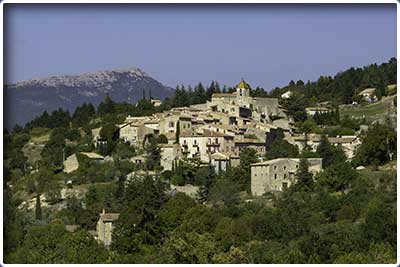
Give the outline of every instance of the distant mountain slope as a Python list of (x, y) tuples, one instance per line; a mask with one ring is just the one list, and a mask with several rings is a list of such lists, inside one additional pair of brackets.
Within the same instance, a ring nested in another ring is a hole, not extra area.
[(54, 76), (42, 79), (34, 79), (5, 86), (4, 93), (4, 117), (5, 127), (10, 128), (17, 123), (22, 125), (34, 118), (45, 110), (50, 111), (60, 108), (67, 109), (71, 112), (78, 106), (86, 102), (96, 105), (103, 100), (106, 93), (110, 95), (112, 99), (118, 102), (127, 101), (125, 102), (134, 103), (143, 97), (143, 89), (148, 97), (150, 90), (152, 97), (163, 99), (172, 94), (172, 89), (163, 85), (138, 68), (131, 68), (127, 69), (100, 71), (82, 74), (83, 75), (72, 75)]

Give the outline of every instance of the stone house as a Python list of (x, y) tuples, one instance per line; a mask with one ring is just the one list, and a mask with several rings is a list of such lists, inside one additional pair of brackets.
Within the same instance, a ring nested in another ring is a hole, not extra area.
[(179, 138), (179, 143), (182, 150), (182, 154), (189, 158), (198, 158), (204, 162), (210, 162), (210, 155), (217, 152), (228, 152), (232, 151), (233, 147), (233, 143), (234, 135), (226, 133), (215, 132), (207, 130), (203, 130), (203, 135), (184, 135)]
[(118, 220), (120, 214), (118, 213), (105, 213), (105, 212), (104, 208), (97, 223), (96, 228), (97, 241), (102, 244), (107, 248), (111, 245), (112, 239), (112, 237), (113, 225), (116, 220)]
[[(64, 166), (63, 172), (70, 173), (74, 171), (78, 170), (78, 169), (80, 165), (78, 159), (77, 154), (75, 153), (66, 158), (63, 163), (63, 168)], [(94, 152), (80, 152), (79, 154), (84, 156), (88, 158), (90, 160), (97, 163), (104, 163), (106, 159), (105, 157)]]
[[(251, 167), (251, 191), (254, 196), (260, 196), (267, 192), (282, 191), (290, 186), (296, 182), (295, 174), (299, 166), (300, 158), (279, 158), (275, 159), (252, 164)], [(322, 171), (322, 158), (308, 158), (309, 165), (309, 170), (314, 174), (318, 172)]]
[(293, 92), (292, 91), (288, 91), (286, 92), (282, 94), (281, 93), (281, 98), (286, 99), (288, 99), (292, 96)]
[(159, 133), (164, 135), (168, 133), (176, 133), (177, 127), (179, 122), (179, 126), (180, 134), (183, 134), (192, 133), (192, 116), (191, 116), (187, 114), (180, 114), (179, 112), (175, 112), (173, 113), (167, 114), (163, 117), (160, 119), (159, 126)]
[(168, 170), (172, 171), (172, 167), (175, 160), (181, 158), (181, 150), (179, 144), (160, 144), (161, 156), (161, 160), (160, 164), (164, 171)]
[(78, 169), (79, 167), (79, 163), (76, 154), (72, 154), (65, 160), (63, 164), (64, 168), (63, 171), (67, 173), (70, 173)]
[(328, 113), (330, 110), (328, 108), (322, 107), (307, 107), (308, 108), (305, 108), (306, 113), (310, 116), (314, 116), (317, 112), (320, 114)]
[(123, 141), (132, 145), (137, 144), (137, 143), (140, 138), (139, 137), (139, 133), (141, 125), (142, 124), (137, 123), (130, 122), (126, 123), (119, 125), (119, 130), (120, 130), (119, 134), (119, 138), (123, 140)]
[(355, 156), (356, 150), (361, 143), (362, 143), (359, 137), (355, 136), (339, 136), (335, 137), (328, 137), (329, 142), (333, 145), (336, 146), (341, 146), (341, 147), (345, 153), (347, 158), (351, 159)]
[(321, 141), (321, 135), (317, 134), (311, 133), (307, 135), (307, 139), (305, 134), (300, 134), (289, 133), (285, 134), (284, 140), (288, 141), (291, 144), (296, 145), (299, 149), (300, 152), (304, 150), (307, 145), (311, 151), (315, 152), (317, 149)]
[[(270, 117), (276, 115), (285, 116), (278, 108), (279, 106), (277, 98), (267, 98), (251, 97), (251, 89), (249, 85), (243, 79), (236, 87), (236, 92), (232, 93), (223, 93), (213, 94), (211, 101), (207, 103), (207, 108), (215, 112), (222, 112), (234, 117), (251, 118), (252, 116), (252, 112), (258, 113), (258, 117), (262, 118), (269, 123)], [(232, 121), (228, 124), (234, 124)]]
[(357, 95), (363, 96), (362, 97), (363, 99), (368, 102), (376, 102), (378, 100), (375, 93), (376, 89), (374, 88), (366, 88)]
[(234, 147), (232, 152), (237, 156), (240, 156), (240, 154), (244, 149), (249, 148), (254, 149), (257, 153), (257, 154), (262, 156), (265, 154), (266, 150), (266, 143), (265, 141), (261, 141), (257, 139), (247, 138), (242, 137), (244, 136), (236, 136), (236, 138), (234, 141)]
[(154, 107), (156, 107), (160, 106), (162, 102), (161, 101), (160, 99), (153, 99), (153, 97), (150, 101), (152, 102), (150, 103), (154, 105)]
[(210, 163), (213, 167), (214, 166), (215, 171), (218, 175), (221, 171), (226, 171), (227, 168), (230, 163), (230, 156), (227, 154), (218, 152), (213, 154), (210, 157)]
[(139, 146), (143, 145), (144, 140), (145, 136), (154, 134), (158, 132), (158, 122), (148, 120), (146, 121), (135, 121), (127, 122), (118, 126), (119, 128), (119, 138), (128, 143), (131, 145)]
[(93, 139), (92, 138), (92, 142), (93, 142), (95, 147), (97, 147), (99, 143), (103, 142), (100, 139), (100, 132), (102, 127), (98, 127), (100, 128), (96, 128), (91, 130)]

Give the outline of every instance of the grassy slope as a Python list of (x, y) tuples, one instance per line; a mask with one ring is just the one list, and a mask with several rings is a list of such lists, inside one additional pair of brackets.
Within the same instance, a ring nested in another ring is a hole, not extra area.
[(343, 116), (348, 115), (351, 117), (361, 118), (364, 114), (366, 116), (367, 120), (373, 120), (385, 118), (388, 114), (388, 112), (392, 110), (390, 107), (393, 100), (398, 95), (395, 95), (391, 96), (385, 97), (381, 100), (375, 103), (366, 105), (365, 106), (347, 107), (341, 109), (341, 115)]

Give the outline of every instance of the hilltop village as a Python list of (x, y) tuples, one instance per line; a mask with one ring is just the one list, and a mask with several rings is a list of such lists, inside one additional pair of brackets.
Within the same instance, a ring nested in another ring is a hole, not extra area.
[[(205, 166), (211, 166), (216, 174), (226, 172), (228, 168), (240, 166), (240, 159), (243, 151), (254, 151), (253, 162), (250, 166), (251, 179), (250, 186), (252, 196), (261, 196), (267, 193), (280, 192), (296, 183), (296, 173), (299, 168), (300, 158), (286, 157), (265, 160), (264, 156), (275, 139), (281, 138), (299, 149), (299, 156), (304, 149), (311, 153), (316, 152), (322, 141), (322, 135), (301, 133), (297, 129), (293, 120), (279, 103), (278, 98), (271, 98), (251, 97), (251, 87), (243, 80), (235, 86), (235, 91), (231, 93), (214, 93), (206, 103), (177, 108), (147, 116), (134, 117), (128, 116), (122, 124), (116, 125), (118, 138), (125, 143), (137, 148), (142, 148), (150, 145), (151, 140), (163, 140), (156, 145), (160, 150), (159, 166), (153, 166), (149, 168), (146, 162), (149, 156), (146, 151), (129, 159), (138, 166), (137, 170), (127, 175), (127, 179), (145, 178), (159, 176), (165, 171), (175, 172), (178, 165), (189, 164), (198, 167)], [(361, 144), (360, 133), (352, 135), (341, 135), (333, 137), (325, 137), (331, 145), (340, 147), (349, 161), (353, 158), (357, 147)], [(117, 218), (111, 213), (107, 213), (103, 210), (98, 223), (96, 237), (107, 246), (111, 245), (112, 221)], [(172, 180), (172, 186), (175, 191), (186, 193), (194, 198), (199, 198), (200, 187), (182, 182)], [(64, 171), (68, 173), (75, 171), (79, 168), (77, 154), (73, 154), (64, 161)], [(309, 171), (313, 174), (321, 172), (323, 168), (322, 158), (308, 157)], [(107, 146), (107, 139), (101, 138), (101, 127), (92, 130), (93, 141), (94, 147)], [(113, 161), (113, 158), (107, 158), (94, 152), (82, 152), (81, 154), (96, 162)], [(332, 111), (324, 107), (309, 108), (305, 110), (310, 117)], [(160, 100), (151, 99), (151, 103), (155, 106), (162, 105)], [(371, 102), (376, 98), (366, 93), (365, 100)], [(280, 97), (291, 98), (287, 94)], [(110, 225), (107, 227), (99, 227), (99, 225)], [(360, 93), (365, 94), (365, 90)]]
[[(137, 155), (129, 160), (141, 166), (137, 171), (130, 173), (128, 177), (139, 176), (158, 176), (164, 171), (173, 171), (179, 161), (206, 166), (210, 164), (216, 172), (226, 171), (227, 167), (239, 167), (241, 152), (246, 149), (251, 149), (255, 151), (254, 159), (262, 162), (254, 163), (251, 167), (251, 193), (257, 196), (272, 191), (281, 191), (295, 182), (294, 175), (298, 167), (298, 158), (281, 158), (263, 162), (263, 157), (268, 149), (268, 144), (272, 144), (279, 135), (290, 144), (298, 147), (300, 152), (307, 147), (311, 151), (315, 153), (321, 141), (321, 135), (296, 133), (296, 129), (292, 118), (288, 117), (285, 111), (278, 103), (278, 98), (259, 98), (250, 96), (251, 88), (243, 79), (236, 87), (236, 91), (232, 93), (220, 93), (212, 94), (211, 100), (203, 104), (192, 105), (188, 107), (176, 108), (149, 116), (137, 117), (126, 117), (124, 123), (117, 125), (119, 139), (132, 146), (141, 148), (146, 146), (151, 139), (164, 140), (160, 144), (160, 168), (147, 169), (145, 162), (147, 157), (145, 153)], [(353, 157), (357, 146), (361, 143), (358, 135), (346, 135), (327, 138), (329, 142), (336, 146), (341, 146), (349, 160)], [(72, 154), (64, 162), (64, 171), (69, 173), (78, 169), (79, 165), (76, 154)], [(92, 129), (93, 142), (96, 147), (106, 145), (107, 141), (100, 136), (101, 128)], [(313, 164), (311, 169), (317, 172), (322, 170), (322, 158), (308, 159)], [(93, 160), (101, 162), (108, 159), (98, 154), (82, 152), (82, 154)], [(315, 115), (315, 112), (327, 112), (326, 108), (316, 109), (308, 115)], [(154, 105), (161, 105), (160, 101), (153, 101)]]
[[(201, 84), (192, 89), (177, 88), (171, 98), (161, 100), (151, 97), (151, 92), (136, 104), (115, 103), (108, 94), (97, 107), (85, 103), (72, 114), (61, 109), (40, 115), (23, 127), (16, 125), (11, 132), (4, 131), (5, 167), (5, 253), (7, 262), (19, 263), (311, 263), (392, 262), (396, 257), (395, 221), (396, 193), (396, 149), (397, 87), (394, 73), (396, 60), (380, 65), (348, 70), (333, 77), (322, 77), (316, 82), (291, 81), (288, 86), (267, 92), (260, 88), (253, 88), (243, 79), (233, 87), (221, 89), (214, 81), (206, 90)], [(378, 82), (372, 78), (377, 67), (382, 78)], [(346, 88), (353, 88), (349, 94)]]

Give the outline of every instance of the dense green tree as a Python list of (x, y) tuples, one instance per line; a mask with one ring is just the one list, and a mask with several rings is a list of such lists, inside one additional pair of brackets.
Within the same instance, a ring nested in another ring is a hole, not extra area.
[(54, 128), (50, 136), (50, 140), (46, 143), (42, 151), (41, 152), (42, 159), (48, 164), (56, 168), (60, 168), (62, 167), (65, 154), (65, 129), (63, 128)]
[(108, 123), (103, 126), (102, 127), (100, 131), (100, 137), (101, 143), (98, 144), (100, 152), (103, 156), (110, 155), (114, 150), (116, 146), (119, 136), (119, 128), (113, 123)]
[(74, 125), (79, 126), (83, 126), (88, 123), (89, 123), (92, 118), (94, 118), (96, 111), (95, 107), (90, 103), (88, 105), (86, 102), (80, 106), (77, 107), (74, 112), (72, 116), (72, 121)]
[(367, 208), (365, 220), (365, 224), (363, 224), (363, 232), (368, 240), (373, 240), (377, 242), (382, 241), (388, 242), (392, 245), (396, 245), (396, 235), (395, 235), (397, 227), (396, 224), (396, 212), (394, 208), (390, 205), (384, 202), (382, 198), (380, 199), (376, 198), (371, 201), (370, 202)]
[(265, 158), (268, 160), (278, 158), (294, 158), (298, 156), (299, 154), (299, 150), (297, 146), (291, 144), (285, 140), (281, 139), (276, 139), (267, 150), (266, 153)]
[(321, 141), (316, 151), (321, 158), (322, 156), (322, 162), (323, 168), (329, 167), (332, 163), (336, 162), (345, 161), (346, 157), (343, 151), (340, 147), (335, 147), (331, 144), (330, 143), (328, 139), (324, 134), (321, 139)]
[(17, 263), (38, 263), (42, 264), (69, 263), (104, 263), (106, 260), (108, 255), (107, 251), (98, 244), (87, 232), (82, 230), (72, 234), (69, 234), (65, 229), (64, 225), (55, 223), (56, 224), (42, 225), (37, 225), (29, 227), (23, 245), (10, 255), (10, 262)]
[(230, 179), (224, 177), (222, 178), (218, 178), (215, 183), (211, 186), (210, 190), (209, 199), (214, 205), (219, 205), (217, 204), (222, 203), (225, 205), (230, 206), (238, 204), (240, 200), (239, 196), (240, 188), (239, 184), (236, 183)]
[(115, 103), (111, 98), (108, 93), (105, 96), (104, 100), (100, 103), (97, 109), (97, 113), (100, 115), (110, 114), (114, 112), (115, 112)]
[(157, 141), (154, 137), (150, 137), (145, 147), (146, 155), (146, 169), (149, 170), (160, 170), (160, 166), (161, 154), (160, 148), (158, 146)]
[(250, 191), (251, 173), (251, 164), (257, 162), (257, 158), (255, 149), (250, 148), (246, 148), (241, 151), (240, 156), (240, 164), (238, 174), (239, 174), (238, 178), (241, 189), (244, 190)]
[(377, 165), (385, 163), (393, 159), (396, 154), (396, 148), (397, 136), (395, 131), (391, 125), (385, 124), (381, 124), (377, 123), (372, 125), (365, 136), (362, 139), (362, 143), (357, 150), (355, 158), (355, 163), (367, 165), (372, 164)]
[(296, 190), (309, 191), (313, 189), (314, 182), (313, 181), (313, 176), (311, 172), (309, 170), (309, 163), (306, 158), (301, 158), (299, 164), (299, 166), (296, 172), (296, 177), (297, 181), (295, 185)]
[(127, 184), (125, 196), (123, 202), (124, 209), (122, 211), (119, 219), (113, 232), (113, 238), (112, 249), (120, 253), (139, 253), (145, 245), (154, 245), (161, 241), (162, 230), (158, 219), (156, 216), (159, 209), (165, 201), (165, 183), (158, 178), (153, 180), (151, 177), (146, 177), (142, 179), (131, 179)]
[(191, 198), (185, 194), (179, 192), (166, 202), (161, 208), (158, 216), (161, 222), (168, 228), (173, 229), (180, 225), (186, 212), (191, 208), (195, 206), (195, 201)]
[(322, 173), (317, 178), (318, 182), (326, 186), (332, 190), (337, 191), (342, 191), (346, 189), (358, 176), (357, 172), (352, 167), (350, 163), (342, 161), (343, 162), (338, 162), (331, 165)]
[(162, 144), (166, 144), (168, 143), (168, 139), (167, 138), (164, 134), (160, 134), (157, 139), (157, 143)]

